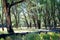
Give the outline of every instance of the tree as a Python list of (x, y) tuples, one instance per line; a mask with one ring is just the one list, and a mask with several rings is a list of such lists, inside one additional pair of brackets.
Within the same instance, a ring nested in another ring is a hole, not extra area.
[(12, 28), (11, 17), (10, 12), (10, 8), (15, 5), (24, 1), (25, 0), (23, 0), (16, 2), (9, 4), (7, 0), (3, 0), (4, 12), (6, 16), (7, 28), (8, 33), (14, 33), (13, 29)]

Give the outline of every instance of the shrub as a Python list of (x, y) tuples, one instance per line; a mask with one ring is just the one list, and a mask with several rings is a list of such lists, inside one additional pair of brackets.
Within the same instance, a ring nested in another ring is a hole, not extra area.
[(2, 37), (0, 40), (4, 40)]
[(11, 37), (6, 37), (6, 40), (12, 40)]
[(59, 36), (55, 33), (51, 35), (51, 39), (54, 40), (59, 40)]
[(22, 37), (19, 35), (14, 35), (6, 37), (6, 40), (22, 40)]
[(31, 34), (27, 34), (24, 39), (25, 40), (40, 40), (40, 36), (37, 34), (33, 34), (35, 33)]
[(43, 40), (43, 35), (46, 35), (43, 33), (40, 34), (40, 39)]
[(42, 34), (44, 33), (40, 34), (41, 40), (50, 40), (50, 35), (48, 34)]
[(45, 34), (44, 36), (43, 34), (43, 39), (46, 40), (50, 40), (50, 35), (49, 34)]

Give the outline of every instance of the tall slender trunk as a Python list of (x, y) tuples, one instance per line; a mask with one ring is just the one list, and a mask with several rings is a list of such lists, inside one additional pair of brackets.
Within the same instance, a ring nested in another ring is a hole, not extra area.
[(46, 24), (47, 19), (46, 21), (46, 15), (44, 18), (44, 23), (46, 30), (47, 28), (47, 22)]
[(59, 15), (58, 13), (59, 24), (60, 26), (60, 8), (58, 6)]
[(25, 18), (26, 24), (27, 22), (27, 27), (29, 27), (28, 21), (24, 12), (24, 11), (23, 9), (23, 14)]
[(26, 18), (25, 14), (23, 14), (25, 18), (26, 24), (27, 22), (27, 27), (29, 27), (28, 20)]
[(1, 21), (2, 23), (2, 29), (4, 32), (3, 21), (3, 12), (4, 14), (3, 10), (4, 6), (3, 8), (3, 1), (1, 0), (2, 6), (2, 17)]
[(41, 20), (37, 20), (38, 29), (42, 28), (41, 27)]
[(17, 12), (18, 14), (17, 7), (18, 5), (15, 6), (16, 14), (16, 19), (15, 17), (16, 21), (16, 28), (18, 28), (18, 16)]
[[(17, 18), (18, 14), (17, 16), (18, 11), (17, 13), (17, 6), (19, 5), (17, 5), (12, 8), (13, 15), (14, 13), (15, 20), (16, 24), (15, 22), (15, 27), (18, 28), (18, 22)], [(15, 2), (12, 0), (12, 4), (13, 3)]]
[(1, 18), (2, 26), (2, 30), (4, 31), (3, 20), (3, 8), (2, 10), (2, 20)]
[(46, 23), (47, 27), (51, 28), (50, 23), (50, 17), (49, 8), (48, 1), (46, 0), (46, 19), (47, 17), (46, 21), (47, 20), (46, 22), (47, 24)]
[(36, 21), (33, 15), (32, 17), (34, 24), (35, 28), (36, 26)]
[(31, 29), (32, 25), (31, 26), (32, 22), (31, 24), (31, 18), (29, 12), (27, 13), (30, 20), (28, 21), (30, 21), (29, 24), (30, 22), (29, 26)]
[(12, 28), (11, 17), (10, 12), (10, 8), (8, 2), (7, 4), (7, 0), (3, 0), (4, 12), (6, 16), (6, 17), (7, 29), (8, 33), (14, 33), (13, 29)]
[(51, 15), (53, 19), (54, 24), (53, 27), (56, 28), (57, 27), (57, 23), (55, 18), (55, 0), (54, 1), (52, 0), (51, 1)]
[(17, 18), (18, 14), (17, 16), (17, 9), (15, 5), (13, 9), (12, 7), (12, 11), (14, 15), (15, 19), (15, 27), (18, 28), (18, 22)]
[(14, 10), (16, 9), (12, 8), (12, 12), (15, 18), (15, 27), (17, 27), (17, 18), (15, 12), (14, 14)]

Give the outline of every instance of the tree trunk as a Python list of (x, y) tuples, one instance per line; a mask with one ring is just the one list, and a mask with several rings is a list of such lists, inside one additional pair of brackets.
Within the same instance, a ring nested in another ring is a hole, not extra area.
[(41, 27), (41, 20), (37, 20), (38, 29), (42, 28)]
[(4, 12), (6, 16), (6, 17), (7, 29), (8, 33), (14, 33), (13, 29), (12, 28), (11, 17), (10, 12), (10, 8), (8, 2), (7, 4), (7, 0), (3, 0)]
[(15, 27), (18, 28), (18, 22), (17, 18), (18, 14), (17, 16), (17, 9), (15, 5), (12, 9), (12, 12), (15, 18)]
[(44, 17), (44, 21), (45, 27), (47, 30), (47, 26), (46, 23), (47, 25), (46, 21), (46, 17)]
[(51, 1), (51, 15), (53, 19), (54, 23), (53, 27), (56, 28), (57, 27), (57, 23), (55, 18), (55, 0), (54, 1), (52, 0)]
[(59, 15), (58, 13), (59, 24), (60, 26), (60, 7), (58, 7)]
[(3, 10), (4, 6), (3, 8), (3, 1), (1, 0), (2, 6), (2, 20), (1, 18), (2, 25), (2, 29), (4, 32), (3, 20), (3, 12), (4, 14)]
[(23, 13), (23, 14), (25, 18), (26, 24), (27, 22), (27, 27), (29, 27), (28, 21), (25, 15), (25, 13)]
[(36, 27), (36, 21), (33, 15), (32, 14), (32, 18), (34, 23), (35, 29)]

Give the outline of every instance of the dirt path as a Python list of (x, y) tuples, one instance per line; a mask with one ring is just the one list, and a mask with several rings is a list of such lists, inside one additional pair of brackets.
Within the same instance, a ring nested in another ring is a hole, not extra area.
[[(13, 29), (15, 33), (19, 33), (26, 32), (31, 32), (36, 30), (34, 28), (28, 29), (25, 27), (23, 28), (17, 28), (19, 29), (13, 28)], [(0, 28), (0, 32), (3, 33), (8, 33), (6, 28), (5, 27), (3, 32), (2, 28)]]

